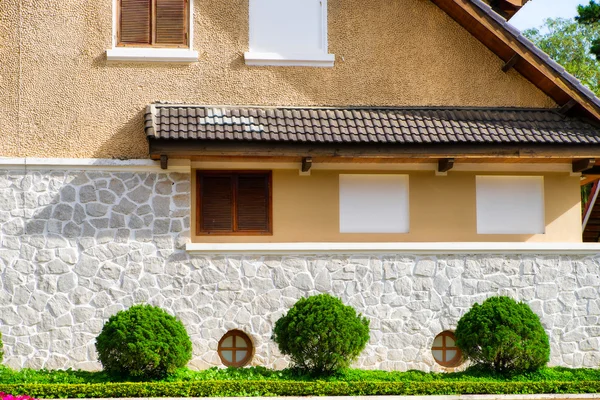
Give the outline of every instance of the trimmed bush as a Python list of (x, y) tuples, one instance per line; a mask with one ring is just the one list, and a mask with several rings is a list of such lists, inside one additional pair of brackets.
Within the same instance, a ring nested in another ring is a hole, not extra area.
[(282, 381), (198, 381), (196, 382), (150, 382), (87, 384), (40, 384), (6, 385), (0, 383), (0, 389), (14, 393), (27, 393), (38, 398), (50, 399), (57, 398), (109, 398), (196, 397), (299, 396), (371, 396), (394, 395), (440, 395), (463, 394), (486, 394), (581, 393), (600, 393), (600, 381), (566, 382), (430, 382), (334, 382), (318, 381), (304, 382)]
[(461, 350), (463, 355), (478, 367), (487, 370), (503, 374), (537, 370), (545, 365), (549, 361), (550, 349), (548, 337), (542, 326), (539, 318), (528, 305), (505, 296), (487, 298), (481, 305), (476, 303), (459, 321), (455, 333), (457, 339), (456, 344)]
[(96, 346), (100, 362), (106, 372), (123, 377), (128, 377), (142, 379), (160, 379), (172, 373), (178, 368), (185, 366), (191, 358), (192, 343), (182, 323), (178, 320), (160, 308), (148, 305), (136, 305), (127, 310), (121, 311), (114, 315), (105, 323), (101, 332), (96, 339)]
[(272, 338), (278, 345), (281, 352), (290, 356), (294, 367), (306, 373), (313, 374), (330, 374), (340, 369), (348, 367), (353, 360), (361, 353), (369, 339), (369, 321), (356, 312), (352, 307), (344, 305), (339, 299), (326, 294), (322, 294), (300, 299), (289, 311), (276, 322), (273, 333)]

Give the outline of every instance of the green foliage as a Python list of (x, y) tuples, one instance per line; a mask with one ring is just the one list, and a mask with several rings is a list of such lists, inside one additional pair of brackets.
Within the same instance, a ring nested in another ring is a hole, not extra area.
[[(583, 25), (592, 26), (598, 28), (600, 21), (600, 5), (594, 0), (590, 0), (589, 4), (585, 6), (579, 5), (577, 7), (578, 16), (575, 18), (577, 22)], [(595, 37), (590, 38), (591, 45), (590, 52), (600, 59), (600, 39), (597, 34)]]
[(590, 0), (589, 4), (585, 6), (579, 4), (577, 7), (578, 16), (575, 18), (577, 22), (585, 24), (590, 24), (600, 22), (600, 5), (594, 0)]
[(182, 323), (174, 317), (159, 308), (148, 305), (136, 305), (127, 310), (121, 311), (114, 315), (106, 322), (96, 340), (96, 346), (100, 360), (106, 372), (113, 375), (143, 379), (153, 379), (162, 378), (179, 368), (185, 366), (191, 358), (192, 345), (189, 337)]
[(490, 297), (480, 305), (476, 303), (459, 321), (455, 333), (457, 339), (456, 344), (461, 349), (463, 356), (472, 361), (474, 365), (486, 371), (492, 371), (502, 374), (508, 374), (536, 370), (544, 366), (549, 360), (550, 349), (548, 336), (544, 330), (538, 317), (526, 303), (517, 302), (506, 296)]
[[(339, 382), (455, 382), (538, 382), (542, 381), (563, 382), (575, 382), (600, 381), (600, 369), (585, 368), (575, 369), (561, 367), (543, 368), (537, 371), (529, 372), (507, 376), (475, 368), (470, 368), (465, 371), (449, 373), (440, 373), (412, 370), (403, 372), (399, 371), (366, 370), (354, 369), (343, 369), (329, 376), (316, 377), (304, 374), (298, 374), (297, 370), (288, 369), (282, 370), (274, 370), (258, 366), (243, 368), (219, 368), (215, 367), (198, 371), (182, 368), (162, 380), (164, 382), (226, 381), (237, 381), (241, 382), (256, 381), (270, 381), (303, 382), (316, 381)], [(0, 383), (5, 384), (73, 384), (116, 383), (121, 380), (102, 371), (93, 372), (77, 370), (43, 370), (23, 369), (16, 371), (4, 366), (0, 366)]]
[(0, 364), (3, 360), (4, 352), (3, 350), (3, 346), (2, 335), (0, 332)]
[(600, 37), (600, 24), (584, 24), (578, 23), (571, 19), (547, 19), (541, 29), (529, 29), (522, 33), (531, 40), (542, 50), (593, 91), (600, 96), (600, 62), (591, 53), (594, 41)]
[(327, 294), (322, 294), (300, 299), (289, 311), (276, 322), (273, 333), (272, 338), (278, 345), (281, 352), (286, 355), (290, 355), (292, 362), (297, 369), (306, 373), (326, 375), (347, 367), (361, 353), (369, 339), (369, 321), (356, 312), (352, 307), (344, 305), (340, 300)]
[(108, 383), (104, 384), (38, 384), (12, 385), (0, 384), (0, 390), (16, 394), (26, 394), (39, 398), (111, 398), (134, 397), (140, 398), (157, 397), (216, 397), (269, 396), (356, 396), (379, 395), (439, 395), (462, 394), (523, 394), (546, 393), (600, 393), (600, 381), (564, 382), (541, 381), (537, 382), (446, 382), (442, 381), (428, 382), (329, 382), (316, 380), (314, 381), (224, 381)]

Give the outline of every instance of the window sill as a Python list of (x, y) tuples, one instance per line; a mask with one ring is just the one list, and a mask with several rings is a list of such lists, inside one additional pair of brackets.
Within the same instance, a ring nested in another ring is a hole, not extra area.
[(434, 242), (430, 243), (418, 242), (381, 242), (369, 243), (365, 242), (319, 243), (302, 242), (299, 243), (186, 243), (186, 251), (192, 253), (217, 254), (258, 254), (262, 255), (271, 254), (365, 254), (470, 254), (558, 254), (562, 255), (567, 254), (588, 255), (600, 253), (600, 243), (539, 243), (517, 242)]
[(198, 61), (198, 52), (188, 49), (170, 49), (148, 48), (140, 48), (118, 47), (106, 51), (108, 61), (148, 62), (172, 62), (189, 63)]
[(290, 54), (286, 55), (277, 53), (269, 53), (247, 52), (244, 55), (246, 65), (253, 66), (294, 66), (317, 67), (334, 67), (335, 54)]

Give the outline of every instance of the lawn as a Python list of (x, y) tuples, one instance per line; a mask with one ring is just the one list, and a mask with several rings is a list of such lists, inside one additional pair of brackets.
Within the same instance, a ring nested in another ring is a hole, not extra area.
[(15, 394), (26, 394), (36, 397), (48, 398), (105, 397), (162, 397), (254, 396), (343, 395), (400, 395), (455, 394), (514, 394), (537, 393), (600, 393), (600, 369), (544, 368), (536, 372), (507, 376), (490, 374), (471, 369), (464, 372), (448, 373), (427, 373), (419, 371), (395, 372), (347, 369), (328, 377), (314, 377), (296, 374), (293, 370), (272, 370), (261, 367), (219, 369), (215, 368), (201, 371), (193, 371), (186, 368), (179, 370), (164, 380), (149, 382), (129, 382), (113, 378), (103, 372), (30, 370), (26, 369), (16, 371), (0, 366), (0, 391)]

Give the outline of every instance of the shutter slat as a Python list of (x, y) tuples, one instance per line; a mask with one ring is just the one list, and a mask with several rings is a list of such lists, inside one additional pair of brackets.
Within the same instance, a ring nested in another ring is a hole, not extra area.
[(237, 209), (237, 219), (238, 231), (258, 231), (265, 232), (269, 231), (269, 200), (268, 177), (263, 176), (238, 175)]
[(201, 208), (200, 212), (201, 224), (201, 231), (206, 232), (231, 232), (233, 228), (232, 206), (233, 202), (232, 183), (232, 176), (203, 176), (200, 183), (201, 187)]
[(156, 43), (159, 44), (183, 45), (187, 44), (186, 0), (156, 0)]
[(123, 44), (151, 44), (151, 0), (121, 0), (119, 38), (119, 42)]

